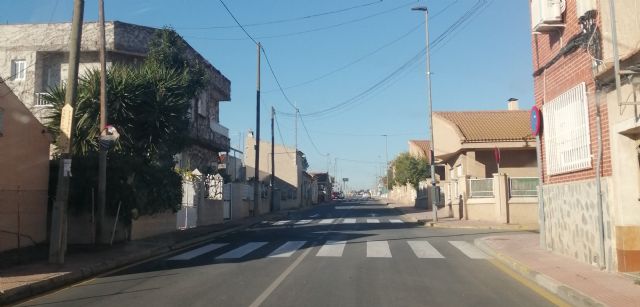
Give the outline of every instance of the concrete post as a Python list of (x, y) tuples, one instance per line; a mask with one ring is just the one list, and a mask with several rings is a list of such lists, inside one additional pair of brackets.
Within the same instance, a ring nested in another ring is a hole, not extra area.
[(493, 185), (496, 213), (496, 217), (499, 223), (509, 223), (508, 200), (508, 191), (507, 178), (506, 174), (499, 174), (495, 173), (497, 174), (493, 174)]

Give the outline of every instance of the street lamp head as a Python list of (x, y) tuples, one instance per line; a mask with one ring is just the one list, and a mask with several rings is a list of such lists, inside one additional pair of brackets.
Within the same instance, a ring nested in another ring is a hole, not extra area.
[(418, 7), (414, 7), (410, 10), (417, 11), (424, 11), (428, 13), (428, 8), (425, 6), (416, 6)]

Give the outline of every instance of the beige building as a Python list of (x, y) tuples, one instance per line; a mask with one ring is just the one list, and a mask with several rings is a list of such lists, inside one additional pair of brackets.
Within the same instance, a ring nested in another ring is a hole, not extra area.
[(408, 151), (411, 156), (418, 158), (423, 158), (427, 160), (428, 161), (430, 161), (430, 154), (431, 148), (430, 141), (426, 140), (409, 140), (408, 143)]
[(0, 248), (0, 252), (12, 249), (29, 246), (46, 241), (47, 235), (47, 212), (49, 165), (49, 148), (51, 141), (50, 136), (44, 128), (0, 77)]
[[(43, 121), (49, 107), (41, 97), (50, 88), (66, 81), (68, 69), (68, 44), (71, 27), (71, 23), (56, 23), (54, 24), (28, 24), (0, 25), (0, 76), (7, 76), (6, 83), (23, 103), (39, 120)], [(187, 56), (198, 60), (204, 64), (209, 83), (204, 91), (192, 102), (191, 127), (191, 137), (194, 145), (177, 157), (181, 168), (205, 170), (214, 164), (219, 152), (228, 152), (230, 145), (228, 130), (219, 123), (219, 102), (230, 100), (230, 81), (188, 44)], [(116, 21), (110, 21), (105, 24), (107, 57), (107, 66), (117, 63), (136, 64), (144, 59), (148, 51), (148, 43), (158, 29)], [(79, 76), (88, 70), (99, 68), (98, 38), (98, 24), (93, 22), (83, 24)]]
[[(440, 178), (439, 184), (443, 198), (442, 202), (451, 209), (456, 217), (465, 216), (470, 219), (496, 221), (506, 223), (537, 224), (537, 205), (536, 188), (538, 180), (535, 141), (529, 129), (529, 111), (518, 111), (517, 100), (510, 100), (508, 111), (434, 112), (433, 120), (435, 145), (435, 155), (437, 163), (444, 166), (444, 177)], [(499, 149), (500, 161), (498, 165), (495, 155)]]
[[(291, 148), (281, 145), (275, 144), (273, 153), (275, 162), (275, 182), (276, 196), (281, 196), (275, 200), (276, 206), (275, 210), (280, 209), (285, 209), (296, 208), (306, 204), (311, 204), (305, 199), (312, 196), (312, 179), (304, 180), (305, 174), (305, 168), (304, 164), (306, 159), (301, 151), (296, 152), (295, 148)], [(272, 154), (271, 147), (271, 143), (260, 141), (259, 170), (259, 179), (265, 189), (268, 187), (272, 168), (271, 158)], [(256, 141), (252, 131), (246, 137), (244, 152), (244, 161), (246, 176), (247, 180), (252, 180), (255, 175), (255, 147)], [(267, 191), (263, 192), (264, 197), (263, 202), (268, 202)]]

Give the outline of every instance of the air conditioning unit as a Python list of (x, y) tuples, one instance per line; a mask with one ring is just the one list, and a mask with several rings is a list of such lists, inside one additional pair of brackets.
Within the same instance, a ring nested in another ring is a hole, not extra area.
[(596, 10), (596, 0), (576, 0), (577, 17), (581, 17), (585, 15), (588, 11)]
[(564, 10), (564, 0), (532, 0), (531, 3), (532, 30), (536, 32), (544, 32), (553, 30), (563, 26), (562, 14)]

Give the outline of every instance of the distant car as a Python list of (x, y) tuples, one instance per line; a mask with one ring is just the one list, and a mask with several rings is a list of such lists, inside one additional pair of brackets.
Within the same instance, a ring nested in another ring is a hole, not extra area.
[(366, 192), (362, 194), (362, 199), (365, 200), (369, 200), (371, 197), (370, 193)]

